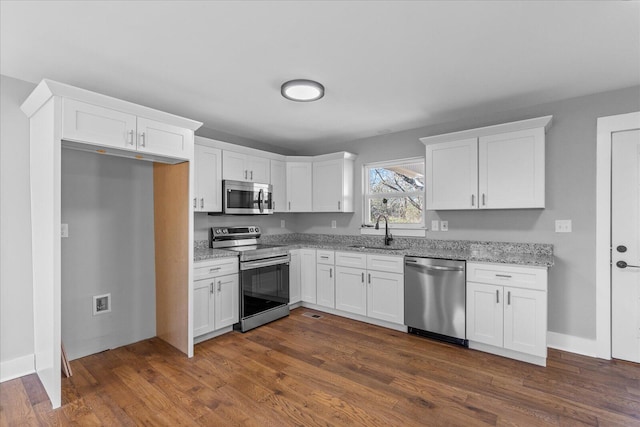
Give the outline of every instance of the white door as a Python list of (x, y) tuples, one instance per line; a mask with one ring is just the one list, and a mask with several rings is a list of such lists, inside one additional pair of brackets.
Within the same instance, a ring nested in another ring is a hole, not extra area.
[(636, 362), (640, 362), (640, 130), (631, 130), (613, 134), (612, 141), (611, 213), (612, 293), (612, 357)]
[(312, 163), (308, 162), (287, 162), (286, 169), (287, 212), (308, 212), (312, 211)]
[(404, 324), (404, 278), (403, 274), (374, 271), (368, 271), (367, 276), (368, 289), (367, 300), (367, 315), (370, 317), (399, 324)]
[(546, 293), (542, 291), (505, 287), (504, 316), (504, 348), (547, 358), (547, 353), (546, 341), (547, 327)]
[(214, 330), (213, 301), (214, 293), (214, 281), (213, 277), (208, 279), (199, 280), (194, 282), (193, 303), (193, 335), (196, 337), (205, 334)]
[(246, 155), (227, 150), (223, 150), (223, 180), (231, 180), (248, 181), (249, 174), (246, 165)]
[(313, 212), (340, 212), (343, 208), (342, 204), (343, 184), (343, 165), (344, 161), (342, 159), (313, 162)]
[(270, 160), (266, 158), (259, 157), (253, 156), (247, 156), (247, 168), (249, 172), (249, 180), (254, 182), (261, 183), (265, 184), (270, 183)]
[(191, 130), (160, 122), (144, 118), (137, 117), (137, 129), (138, 133), (137, 146), (138, 151), (158, 155), (183, 159), (187, 159), (192, 156), (190, 141), (193, 142), (193, 135)]
[(335, 268), (333, 265), (317, 264), (317, 304), (323, 306), (331, 308), (335, 308)]
[(316, 302), (316, 251), (313, 249), (301, 249), (300, 252), (301, 278), (301, 299), (303, 301), (315, 304)]
[(215, 298), (214, 310), (215, 328), (219, 329), (233, 325), (239, 321), (239, 278), (238, 274), (234, 274), (216, 278), (214, 286)]
[(222, 209), (222, 197), (221, 193), (222, 185), (222, 153), (220, 149), (210, 147), (202, 145), (195, 145), (194, 164), (195, 185), (194, 204), (194, 211), (199, 212), (220, 212)]
[(502, 286), (467, 282), (467, 337), (470, 341), (474, 341), (499, 347), (503, 347), (503, 326), (504, 316), (503, 301), (504, 295)]
[(272, 186), (272, 197), (274, 212), (286, 212), (286, 202), (287, 198), (286, 193), (286, 164), (284, 161), (276, 160), (270, 160), (270, 182)]
[(478, 145), (476, 137), (464, 140), (441, 143), (426, 146), (426, 210), (467, 209), (478, 209)]
[(336, 304), (335, 308), (341, 310), (362, 315), (366, 315), (367, 294), (365, 280), (366, 270), (348, 267), (336, 266)]

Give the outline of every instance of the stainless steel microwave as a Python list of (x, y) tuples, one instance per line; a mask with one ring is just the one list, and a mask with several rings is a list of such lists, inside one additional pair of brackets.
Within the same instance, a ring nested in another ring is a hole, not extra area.
[(268, 184), (229, 180), (223, 180), (223, 213), (228, 214), (272, 214), (274, 209), (274, 203), (272, 199), (272, 186)]

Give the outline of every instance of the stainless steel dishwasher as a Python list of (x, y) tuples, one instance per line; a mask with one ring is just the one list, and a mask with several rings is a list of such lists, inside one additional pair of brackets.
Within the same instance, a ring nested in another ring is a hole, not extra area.
[(405, 290), (404, 302), (405, 306), (405, 324), (411, 333), (462, 345), (469, 346), (466, 337), (466, 261), (461, 261), (414, 257), (405, 257), (405, 266), (404, 270)]

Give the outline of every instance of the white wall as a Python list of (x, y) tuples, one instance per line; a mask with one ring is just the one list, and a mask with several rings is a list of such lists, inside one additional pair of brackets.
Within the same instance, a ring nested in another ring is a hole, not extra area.
[[(61, 271), (62, 275), (62, 340), (70, 360), (101, 351), (122, 346), (155, 336), (156, 327), (153, 185), (153, 163), (77, 151), (62, 148), (61, 194), (62, 222), (69, 225), (69, 237), (62, 239)], [(93, 316), (93, 296), (111, 293), (111, 312)]]
[(34, 368), (33, 361), (34, 346), (32, 274), (31, 259), (31, 231), (29, 173), (29, 125), (28, 120), (19, 107), (36, 85), (0, 75), (0, 268), (0, 381), (32, 372)]

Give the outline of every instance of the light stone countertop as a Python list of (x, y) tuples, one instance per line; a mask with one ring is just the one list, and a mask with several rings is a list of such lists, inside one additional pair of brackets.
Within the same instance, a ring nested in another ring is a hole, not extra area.
[[(473, 241), (455, 241), (409, 238), (395, 238), (389, 247), (384, 247), (381, 237), (308, 234), (293, 233), (289, 234), (263, 236), (260, 243), (275, 244), (286, 246), (290, 249), (307, 248), (407, 256), (411, 256), (479, 262), (500, 263), (533, 266), (549, 267), (554, 264), (553, 245), (536, 243), (491, 242)], [(236, 257), (237, 252), (220, 249), (208, 249), (208, 241), (195, 241), (194, 262), (219, 258)]]

